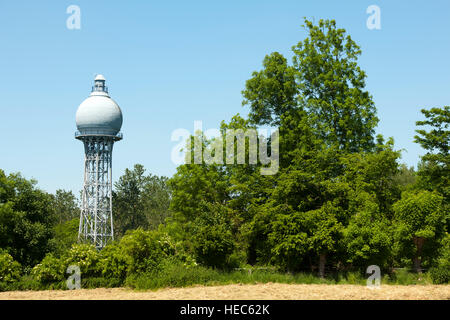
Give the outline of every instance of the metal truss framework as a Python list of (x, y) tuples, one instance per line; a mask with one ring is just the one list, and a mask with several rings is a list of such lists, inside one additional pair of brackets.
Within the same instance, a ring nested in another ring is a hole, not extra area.
[(96, 248), (100, 249), (104, 247), (108, 242), (113, 240), (112, 194), (112, 154), (114, 141), (119, 139), (117, 136), (100, 136), (85, 135), (76, 138), (83, 141), (85, 150), (85, 160), (84, 185), (82, 195), (82, 206), (81, 211), (78, 237), (80, 241), (86, 242), (94, 244)]

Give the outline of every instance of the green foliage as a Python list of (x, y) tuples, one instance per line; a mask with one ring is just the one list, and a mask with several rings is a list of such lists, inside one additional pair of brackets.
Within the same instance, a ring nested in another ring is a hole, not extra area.
[(64, 279), (64, 275), (66, 268), (64, 261), (60, 258), (56, 258), (53, 254), (49, 253), (51, 254), (46, 255), (44, 259), (40, 263), (33, 267), (31, 274), (36, 280), (43, 284), (47, 284), (61, 281)]
[(128, 275), (141, 273), (152, 272), (161, 268), (160, 265), (165, 259), (173, 259), (187, 266), (196, 265), (195, 261), (190, 255), (185, 252), (183, 247), (164, 231), (146, 231), (142, 229), (137, 229), (126, 233), (124, 237), (118, 242), (107, 245), (100, 253), (99, 267), (103, 276), (109, 279), (116, 279), (123, 281)]
[(395, 183), (399, 186), (402, 191), (406, 191), (414, 187), (417, 181), (417, 174), (414, 169), (414, 167), (412, 167), (408, 168), (405, 164), (401, 164), (399, 167), (399, 172), (395, 175), (394, 179)]
[(382, 281), (383, 284), (406, 285), (425, 285), (432, 284), (432, 280), (430, 278), (429, 274), (422, 274), (412, 273), (407, 270), (407, 268), (395, 269), (391, 274), (390, 274), (386, 280)]
[(197, 258), (197, 260), (205, 265), (220, 268), (225, 268), (229, 267), (229, 258), (235, 248), (234, 239), (230, 224), (230, 210), (227, 208), (218, 204), (211, 204), (205, 203), (198, 217), (194, 220), (192, 229), (193, 235), (193, 248)]
[(368, 194), (362, 194), (358, 196), (361, 200), (365, 195), (364, 203), (360, 205), (355, 215), (351, 219), (344, 232), (344, 244), (347, 257), (347, 262), (362, 269), (367, 266), (372, 265), (377, 265), (384, 269), (390, 264), (392, 255), (391, 251), (392, 237), (392, 231), (388, 219), (384, 218), (375, 202)]
[(126, 279), (128, 265), (127, 264), (127, 258), (122, 251), (122, 247), (117, 243), (108, 244), (108, 245), (102, 249), (99, 263), (99, 267), (101, 271), (102, 276), (107, 279), (115, 279), (120, 282), (122, 282)]
[(308, 235), (306, 231), (305, 222), (302, 213), (298, 212), (293, 212), (289, 214), (278, 215), (272, 223), (272, 232), (268, 235), (272, 256), (272, 261), (277, 264), (286, 267), (287, 269), (294, 270), (300, 265), (308, 249)]
[(430, 269), (430, 274), (431, 278), (435, 284), (445, 284), (450, 282), (450, 236), (447, 232), (442, 241), (442, 245), (439, 251), (440, 254), (438, 258), (435, 266)]
[(250, 110), (249, 117), (252, 122), (261, 125), (265, 124), (276, 125), (280, 124), (280, 117), (287, 112), (295, 108), (297, 104), (296, 97), (298, 90), (295, 80), (295, 76), (294, 69), (286, 63), (288, 62), (278, 51), (264, 57), (263, 65), (264, 69), (259, 72), (253, 72), (251, 79), (247, 80), (246, 84), (246, 88), (242, 93), (244, 97), (243, 105), (250, 104)]
[(66, 251), (70, 249), (72, 245), (76, 243), (78, 238), (79, 224), (79, 218), (74, 218), (74, 219), (66, 221), (62, 223), (58, 224), (54, 227), (54, 236), (49, 242), (51, 249), (52, 247), (52, 252), (59, 256), (63, 255)]
[(31, 274), (42, 286), (59, 286), (62, 281), (67, 278), (66, 270), (71, 264), (80, 267), (82, 283), (86, 287), (93, 287), (100, 286), (113, 287), (122, 285), (127, 277), (136, 274), (155, 272), (160, 269), (165, 260), (180, 264), (186, 267), (195, 266), (195, 261), (189, 254), (185, 253), (178, 243), (174, 242), (165, 232), (155, 231), (146, 231), (139, 229), (128, 232), (119, 242), (110, 243), (99, 252), (94, 246), (87, 244), (74, 244), (59, 257), (50, 253), (37, 265), (33, 268)]
[(311, 253), (318, 255), (325, 255), (336, 251), (339, 240), (341, 238), (342, 226), (337, 219), (338, 209), (330, 203), (327, 203), (319, 209), (305, 212), (292, 212), (288, 214), (281, 214), (276, 216), (272, 223), (272, 231), (269, 235), (269, 240), (272, 247), (273, 261), (280, 265), (287, 267), (290, 270), (299, 270), (302, 262)]
[(412, 191), (410, 192), (404, 192), (401, 199), (394, 206), (396, 229), (396, 240), (400, 247), (414, 244), (413, 250), (405, 251), (408, 256), (413, 259), (415, 271), (421, 272), (421, 264), (423, 256), (430, 256), (429, 252), (433, 254), (436, 245), (442, 237), (445, 230), (446, 220), (449, 214), (444, 210), (443, 197), (436, 192), (422, 191)]
[(321, 138), (329, 144), (338, 144), (342, 149), (354, 152), (365, 150), (372, 150), (374, 129), (378, 121), (374, 104), (368, 92), (364, 91), (366, 74), (357, 64), (357, 60), (361, 52), (360, 48), (343, 29), (338, 29), (334, 20), (320, 20), (317, 25), (305, 19), (305, 28), (310, 35), (293, 48), (294, 56), (293, 60), (296, 71), (296, 78), (301, 94), (302, 101), (309, 113), (315, 116), (315, 127), (320, 130)]
[(126, 281), (126, 285), (132, 288), (141, 290), (150, 289), (156, 289), (166, 287), (183, 287), (193, 285), (195, 284), (202, 285), (217, 281), (220, 275), (220, 272), (216, 270), (206, 268), (201, 266), (187, 267), (181, 263), (177, 262), (171, 262), (169, 263), (163, 263), (161, 269), (152, 272), (140, 274), (134, 274), (128, 277)]
[(74, 244), (63, 257), (64, 265), (65, 269), (71, 265), (75, 265), (80, 268), (81, 276), (86, 278), (89, 277), (94, 277), (99, 275), (99, 265), (100, 255), (96, 248), (92, 245), (88, 244)]
[(62, 224), (68, 221), (78, 218), (80, 214), (80, 209), (78, 206), (77, 200), (74, 194), (70, 191), (61, 190), (57, 190), (55, 194), (56, 195), (52, 195), (52, 205), (58, 220), (58, 224)]
[(51, 253), (47, 254), (43, 260), (32, 269), (31, 275), (42, 284), (51, 284), (60, 282), (67, 278), (66, 270), (69, 266), (74, 265), (79, 267), (82, 278), (94, 277), (99, 275), (99, 254), (94, 246), (86, 244), (75, 244), (60, 257), (56, 257)]
[(170, 196), (170, 191), (167, 184), (167, 178), (150, 175), (145, 175), (145, 170), (142, 165), (136, 164), (132, 170), (126, 169), (124, 174), (115, 185), (115, 190), (113, 193), (113, 199), (115, 231), (116, 238), (119, 238), (125, 234), (126, 230), (131, 230), (139, 228), (150, 229), (157, 229), (158, 225), (164, 222), (169, 215), (168, 211)]
[(54, 209), (52, 206), (52, 196), (36, 188), (36, 181), (24, 179), (20, 174), (11, 174), (7, 177), (4, 172), (0, 169), (0, 248), (6, 249), (10, 253), (13, 258), (26, 267), (32, 266), (39, 262), (50, 249), (49, 241), (53, 235), (52, 231), (56, 221)]
[[(127, 278), (126, 285), (132, 288), (140, 290), (155, 290), (160, 288), (175, 287), (184, 287), (196, 285), (223, 285), (236, 283), (241, 284), (274, 283), (301, 284), (349, 284), (366, 286), (367, 277), (360, 272), (350, 272), (333, 275), (323, 278), (319, 278), (310, 273), (283, 273), (273, 269), (245, 269), (226, 272), (214, 269), (198, 266), (192, 268), (188, 268), (175, 264), (167, 264), (158, 272), (144, 274), (134, 275)], [(419, 276), (409, 273), (405, 270), (398, 270), (390, 276), (382, 276), (382, 285), (397, 284), (407, 285), (414, 284), (430, 284), (427, 274)]]
[(213, 165), (199, 164), (187, 164), (179, 166), (174, 176), (170, 179), (169, 184), (173, 192), (170, 208), (174, 212), (176, 220), (181, 222), (185, 222), (189, 220), (194, 220), (200, 210), (200, 205), (202, 201), (212, 203), (216, 202), (221, 203), (228, 198), (227, 189), (228, 185), (226, 179), (225, 173), (222, 168)]
[(11, 255), (4, 251), (0, 250), (0, 283), (7, 283), (5, 284), (11, 283), (16, 281), (20, 278), (21, 274), (21, 264), (16, 261), (14, 261), (13, 257)]
[(446, 214), (442, 205), (443, 199), (441, 195), (427, 191), (421, 191), (417, 192), (403, 192), (401, 200), (394, 204), (395, 220), (405, 226), (410, 234), (411, 238), (416, 237), (428, 239), (434, 238), (444, 224), (446, 218)]
[(158, 268), (161, 261), (167, 256), (175, 253), (175, 249), (168, 236), (154, 231), (145, 231), (142, 229), (138, 229), (131, 232), (128, 232), (121, 240), (119, 245), (127, 264), (127, 273), (144, 273)]
[[(27, 181), (18, 174), (6, 175), (0, 169), (0, 249), (0, 280), (0, 289), (65, 288), (66, 271), (69, 264), (81, 267), (82, 287), (110, 287), (124, 285), (142, 289), (201, 284), (251, 283), (260, 282), (365, 284), (367, 265), (377, 264), (384, 272), (383, 283), (407, 284), (448, 283), (450, 266), (448, 203), (449, 195), (449, 107), (421, 110), (427, 120), (416, 123), (428, 129), (417, 130), (415, 141), (428, 151), (419, 165), (418, 172), (399, 164), (400, 152), (394, 149), (394, 141), (374, 133), (378, 120), (374, 103), (365, 88), (366, 73), (357, 65), (361, 50), (344, 29), (337, 28), (335, 20), (319, 20), (317, 25), (305, 19), (306, 38), (293, 47), (293, 60), (291, 64), (278, 52), (265, 56), (262, 70), (253, 72), (243, 91), (243, 105), (249, 105), (249, 119), (244, 119), (238, 113), (228, 123), (222, 122), (219, 137), (209, 139), (200, 131), (189, 139), (186, 149), (188, 164), (180, 165), (172, 179), (146, 174), (143, 166), (138, 164), (124, 173), (115, 185), (113, 200), (116, 241), (99, 251), (87, 244), (76, 244), (79, 210), (73, 193), (59, 189), (53, 196), (35, 188), (35, 181)], [(247, 137), (243, 154), (229, 154), (225, 144), (229, 130), (249, 130), (264, 125), (278, 127), (280, 135), (280, 168), (274, 176), (261, 175), (262, 163), (249, 163), (251, 138)], [(413, 274), (393, 267), (409, 267), (411, 258), (415, 270), (430, 269), (428, 274)], [(20, 277), (22, 263), (25, 273), (34, 265), (31, 274)], [(280, 273), (278, 270), (296, 272), (309, 269), (312, 273)], [(245, 155), (246, 164), (236, 164), (236, 159)], [(205, 152), (200, 158), (195, 155), (200, 145)], [(312, 275), (318, 268), (321, 279)], [(237, 266), (247, 268), (230, 271)]]
[(447, 260), (444, 264), (444, 262), (441, 263), (437, 266), (430, 269), (430, 276), (434, 284), (446, 284), (450, 283), (450, 264)]
[(419, 126), (426, 126), (432, 129), (428, 131), (422, 129), (415, 131), (419, 134), (415, 136), (415, 142), (419, 143), (427, 152), (422, 158), (422, 162), (419, 168), (419, 184), (424, 188), (437, 191), (444, 195), (447, 203), (450, 195), (450, 156), (449, 152), (450, 142), (450, 130), (448, 129), (450, 124), (450, 107), (446, 106), (442, 108), (431, 108), (430, 110), (422, 109), (421, 111), (428, 120), (415, 122)]

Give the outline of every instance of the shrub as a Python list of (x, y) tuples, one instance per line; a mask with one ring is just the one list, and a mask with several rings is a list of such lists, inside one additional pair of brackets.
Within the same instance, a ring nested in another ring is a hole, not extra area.
[(235, 238), (232, 232), (228, 214), (228, 209), (223, 206), (214, 204), (205, 204), (202, 208), (202, 210), (199, 215), (195, 220), (193, 226), (193, 232), (192, 241), (194, 251), (199, 262), (207, 266), (224, 269), (230, 267), (229, 260), (230, 255), (233, 253), (235, 246), (234, 242)]
[(94, 277), (100, 275), (98, 263), (99, 259), (99, 254), (94, 246), (86, 244), (74, 244), (69, 251), (66, 252), (62, 257), (58, 258), (51, 253), (46, 255), (40, 264), (36, 265), (32, 270), (31, 275), (42, 284), (48, 284), (61, 282), (65, 280), (68, 275), (66, 273), (67, 268), (71, 265), (77, 265), (80, 269), (81, 277)]
[(64, 262), (64, 273), (69, 265), (76, 265), (80, 268), (81, 276), (84, 277), (95, 277), (99, 275), (101, 271), (99, 268), (99, 264), (100, 254), (93, 245), (85, 244), (74, 244), (67, 253), (67, 254), (63, 256)]
[(139, 290), (152, 289), (156, 289), (166, 287), (183, 287), (196, 284), (201, 285), (206, 285), (214, 281), (218, 281), (220, 277), (220, 273), (219, 271), (207, 268), (201, 266), (189, 267), (184, 266), (182, 262), (175, 263), (172, 261), (164, 261), (162, 264), (161, 269), (146, 273), (140, 274), (133, 274), (128, 277), (126, 281), (126, 285)]
[(62, 281), (64, 278), (65, 267), (64, 263), (61, 258), (57, 258), (51, 253), (45, 256), (41, 263), (38, 264), (32, 269), (31, 274), (35, 279), (41, 283), (45, 284), (49, 284), (49, 283)]
[(443, 198), (439, 193), (420, 190), (412, 192), (403, 192), (401, 199), (394, 204), (394, 217), (397, 229), (396, 234), (396, 241), (400, 242), (397, 246), (401, 248), (403, 246), (414, 249), (404, 250), (405, 252), (409, 252), (409, 257), (413, 260), (415, 272), (421, 272), (422, 266), (422, 262), (430, 263), (436, 256), (437, 250), (433, 249), (439, 245), (439, 241), (444, 236), (446, 213), (443, 203)]
[(0, 251), (0, 282), (2, 282), (6, 284), (11, 283), (16, 281), (20, 278), (21, 270), (21, 266), (16, 260), (15, 262), (13, 258), (11, 255), (4, 251)]
[(440, 265), (436, 267), (431, 268), (430, 271), (430, 276), (434, 284), (446, 284), (450, 282), (450, 266), (448, 263), (445, 267), (445, 265)]
[(100, 268), (102, 276), (108, 279), (116, 279), (120, 282), (123, 282), (125, 280), (127, 273), (127, 260), (125, 255), (123, 254), (122, 249), (117, 243), (113, 243), (115, 244), (110, 244), (103, 248), (100, 254), (99, 268)]
[(165, 258), (176, 253), (176, 249), (174, 243), (168, 235), (164, 233), (156, 231), (145, 231), (141, 229), (137, 229), (127, 233), (121, 240), (119, 244), (121, 252), (124, 256), (127, 264), (127, 274), (134, 273), (141, 273), (150, 272), (158, 269), (161, 261)]
[(441, 250), (442, 250), (441, 256), (439, 258), (436, 266), (430, 269), (429, 273), (433, 283), (438, 284), (445, 284), (450, 282), (450, 237), (447, 233), (442, 242), (443, 245)]

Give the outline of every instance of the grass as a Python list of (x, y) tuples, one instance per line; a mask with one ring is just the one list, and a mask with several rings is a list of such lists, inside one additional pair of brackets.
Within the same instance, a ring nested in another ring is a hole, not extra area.
[[(229, 271), (224, 271), (198, 266), (188, 268), (181, 264), (165, 264), (162, 269), (156, 272), (130, 275), (124, 282), (115, 279), (95, 278), (82, 278), (81, 287), (87, 289), (98, 288), (127, 287), (139, 290), (155, 290), (170, 287), (185, 287), (197, 285), (211, 286), (215, 285), (276, 283), (293, 284), (348, 284), (365, 286), (367, 279), (364, 274), (358, 272), (336, 273), (327, 275), (323, 280), (315, 274), (309, 273), (288, 273), (280, 272), (274, 269), (245, 269)], [(394, 273), (383, 275), (381, 281), (382, 285), (427, 285), (433, 283), (429, 273), (419, 274), (409, 272), (405, 269), (398, 269)], [(18, 282), (4, 284), (0, 283), (0, 291), (33, 290), (63, 290), (67, 289), (65, 281), (48, 284), (41, 284), (30, 276), (23, 276)]]
[[(140, 290), (154, 290), (169, 287), (184, 287), (196, 285), (210, 286), (215, 285), (238, 284), (274, 283), (297, 284), (342, 284), (365, 285), (367, 280), (363, 275), (357, 272), (350, 272), (343, 274), (334, 274), (322, 279), (315, 275), (310, 273), (281, 273), (276, 271), (266, 270), (255, 270), (250, 273), (244, 270), (234, 271), (228, 272), (206, 268), (199, 266), (188, 268), (178, 265), (171, 265), (158, 272), (131, 276), (126, 279), (125, 286)], [(427, 273), (421, 275), (410, 273), (405, 270), (400, 270), (393, 274), (382, 277), (381, 284), (396, 285), (433, 284)]]

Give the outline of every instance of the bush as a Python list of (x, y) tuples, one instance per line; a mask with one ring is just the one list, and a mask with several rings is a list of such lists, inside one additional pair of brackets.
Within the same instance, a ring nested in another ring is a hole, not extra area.
[(15, 262), (13, 258), (11, 255), (4, 251), (0, 251), (0, 282), (4, 282), (2, 283), (7, 284), (17, 281), (20, 277), (21, 271), (21, 266), (16, 260)]
[(444, 266), (446, 265), (439, 265), (439, 266), (431, 268), (429, 272), (430, 272), (430, 276), (434, 284), (448, 284), (450, 281), (450, 265)]
[(101, 271), (99, 268), (99, 263), (100, 255), (96, 248), (92, 245), (86, 244), (74, 244), (67, 253), (67, 254), (62, 257), (64, 260), (64, 273), (70, 265), (75, 265), (79, 267), (81, 273), (81, 277), (95, 277), (100, 275)]
[(79, 222), (79, 217), (71, 220), (61, 223), (55, 226), (54, 231), (54, 236), (49, 242), (50, 247), (52, 248), (52, 252), (58, 256), (62, 255), (70, 249), (73, 244), (77, 243)]
[(126, 281), (126, 285), (139, 290), (152, 289), (156, 289), (166, 287), (183, 287), (196, 284), (201, 285), (206, 285), (215, 281), (219, 281), (220, 273), (219, 271), (200, 266), (190, 267), (186, 267), (182, 262), (175, 263), (172, 261), (164, 261), (160, 270), (155, 270), (155, 271), (142, 274), (134, 274), (129, 276)]
[(224, 269), (231, 267), (229, 257), (233, 253), (235, 246), (235, 238), (232, 232), (228, 215), (229, 213), (227, 208), (220, 205), (204, 204), (199, 215), (195, 220), (193, 226), (193, 232), (192, 241), (194, 251), (199, 262), (207, 266)]
[(108, 279), (116, 279), (122, 283), (125, 279), (127, 274), (127, 268), (128, 268), (126, 256), (123, 253), (121, 248), (118, 243), (114, 243), (108, 245), (101, 250), (100, 255), (99, 267), (101, 271), (102, 276)]
[(442, 243), (441, 255), (438, 261), (436, 266), (430, 269), (429, 273), (433, 283), (438, 284), (445, 284), (450, 282), (450, 237), (447, 233), (446, 236), (443, 240)]
[(49, 283), (62, 281), (64, 279), (65, 265), (61, 258), (56, 258), (52, 253), (46, 255), (42, 261), (42, 262), (37, 265), (32, 269), (31, 274), (36, 280), (43, 284), (49, 284)]
[(176, 255), (177, 251), (176, 246), (172, 239), (165, 233), (156, 231), (145, 231), (141, 229), (137, 229), (127, 233), (120, 241), (119, 245), (121, 252), (125, 259), (127, 266), (127, 274), (136, 273), (142, 273), (151, 272), (160, 268), (160, 262), (167, 257)]
[(71, 264), (80, 267), (81, 277), (94, 277), (100, 274), (98, 265), (99, 259), (99, 254), (94, 246), (85, 244), (74, 244), (69, 251), (59, 258), (55, 257), (52, 253), (46, 255), (42, 262), (34, 267), (31, 272), (32, 276), (41, 283), (47, 285), (64, 281), (67, 277), (66, 270)]

